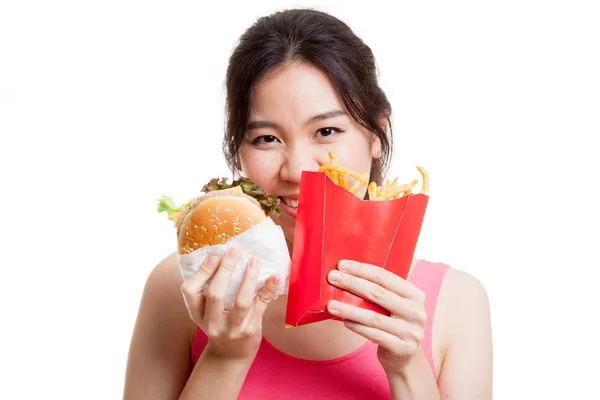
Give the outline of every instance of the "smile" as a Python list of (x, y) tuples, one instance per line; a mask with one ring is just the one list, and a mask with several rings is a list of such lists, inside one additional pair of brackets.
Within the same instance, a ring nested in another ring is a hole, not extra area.
[(292, 199), (284, 197), (279, 196), (279, 199), (289, 207), (293, 209), (297, 209), (298, 205), (298, 199)]

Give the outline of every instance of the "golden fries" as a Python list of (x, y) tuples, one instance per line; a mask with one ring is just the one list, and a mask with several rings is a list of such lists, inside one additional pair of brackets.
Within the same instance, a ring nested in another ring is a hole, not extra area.
[[(350, 187), (347, 179), (347, 175), (343, 173), (340, 171), (330, 171), (330, 173), (338, 183), (341, 186), (348, 190), (350, 189)], [(333, 153), (329, 153), (331, 162), (332, 167), (333, 166), (338, 166), (337, 158), (335, 154)]]
[(423, 167), (417, 166), (416, 168), (418, 169), (422, 176), (423, 180), (421, 191), (421, 193), (426, 195), (428, 194), (429, 186), (429, 175), (425, 169)]
[[(368, 183), (369, 174), (367, 173), (361, 175), (354, 171), (340, 165), (335, 154), (330, 152), (329, 154), (330, 160), (330, 164), (323, 164), (316, 172), (324, 172), (335, 184), (340, 186), (349, 191), (358, 197), (362, 197), (361, 188), (366, 187), (369, 200), (380, 201), (384, 200), (397, 199), (413, 193), (413, 189), (420, 182), (416, 179), (407, 184), (398, 185), (398, 177), (391, 182), (388, 178), (383, 186), (378, 186), (376, 182)], [(422, 176), (421, 193), (427, 195), (429, 190), (429, 175), (423, 167), (417, 165), (417, 169)], [(357, 181), (350, 187), (348, 180), (348, 175)]]
[[(367, 186), (369, 174), (367, 173), (361, 175), (349, 169), (339, 165), (336, 155), (333, 153), (329, 153), (330, 160), (330, 164), (323, 165), (316, 171), (323, 172), (336, 184), (351, 192), (359, 198), (361, 195), (361, 188)], [(357, 181), (351, 187), (348, 180), (348, 175)]]

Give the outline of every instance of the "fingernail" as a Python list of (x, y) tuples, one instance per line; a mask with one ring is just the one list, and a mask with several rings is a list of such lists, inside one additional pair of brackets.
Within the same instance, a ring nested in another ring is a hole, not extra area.
[(343, 271), (347, 271), (350, 269), (350, 265), (351, 265), (350, 261), (344, 260), (339, 262), (338, 268)]
[(249, 267), (251, 272), (254, 272), (258, 271), (260, 265), (260, 261), (258, 258), (254, 257), (250, 260), (250, 264)]
[(279, 283), (281, 278), (280, 277), (279, 275), (274, 275), (272, 279), (272, 283), (275, 285)]
[(328, 303), (329, 307), (329, 309), (333, 311), (337, 311), (341, 310), (340, 303), (337, 301), (333, 300)]
[(232, 261), (238, 258), (239, 254), (239, 250), (236, 248), (230, 248), (227, 252), (225, 256), (226, 259), (230, 261)]
[(337, 282), (341, 280), (341, 273), (335, 270), (334, 270), (330, 272), (329, 277), (330, 281), (335, 282)]
[(219, 259), (217, 256), (211, 255), (213, 256), (210, 256), (207, 263), (209, 268), (215, 268), (219, 261)]

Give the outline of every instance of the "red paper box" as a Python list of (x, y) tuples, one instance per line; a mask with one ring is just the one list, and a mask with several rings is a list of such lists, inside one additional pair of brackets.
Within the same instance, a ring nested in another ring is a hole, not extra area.
[(327, 279), (328, 272), (337, 268), (338, 261), (348, 259), (380, 266), (406, 279), (410, 268), (429, 197), (423, 194), (411, 194), (398, 199), (379, 201), (362, 200), (342, 187), (334, 184), (324, 172), (303, 172), (301, 181), (290, 276), (286, 320), (287, 325), (298, 326), (329, 319), (340, 319), (327, 312), (327, 303), (333, 299), (388, 315), (388, 311), (369, 301), (331, 285)]

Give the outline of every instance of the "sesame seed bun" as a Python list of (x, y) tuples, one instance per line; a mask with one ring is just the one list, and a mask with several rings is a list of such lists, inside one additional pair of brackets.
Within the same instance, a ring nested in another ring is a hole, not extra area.
[(235, 237), (268, 218), (256, 199), (245, 194), (239, 186), (234, 188), (210, 192), (200, 197), (185, 210), (179, 221), (177, 230), (178, 238), (178, 254), (188, 254), (204, 246), (222, 244)]

